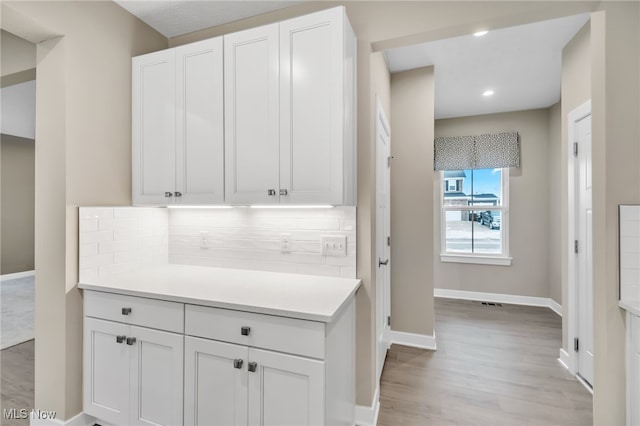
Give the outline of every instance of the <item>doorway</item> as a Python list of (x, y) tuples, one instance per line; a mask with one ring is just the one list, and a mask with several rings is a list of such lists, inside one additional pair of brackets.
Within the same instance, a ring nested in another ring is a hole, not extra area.
[(593, 249), (592, 196), (592, 160), (591, 137), (591, 102), (588, 101), (568, 114), (568, 141), (570, 145), (569, 170), (569, 319), (569, 338), (573, 340), (572, 373), (576, 374), (590, 388), (594, 386), (593, 367), (594, 350), (593, 337)]
[(390, 269), (391, 265), (390, 252), (391, 237), (390, 226), (390, 129), (386, 115), (379, 99), (377, 99), (376, 106), (376, 249), (377, 255), (376, 294), (376, 362), (377, 383), (379, 383), (387, 352), (390, 346), (390, 324), (391, 320), (390, 297)]

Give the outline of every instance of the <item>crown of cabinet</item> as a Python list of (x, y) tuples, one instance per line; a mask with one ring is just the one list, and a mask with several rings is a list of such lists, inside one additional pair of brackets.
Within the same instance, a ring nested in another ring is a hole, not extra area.
[(311, 204), (356, 205), (356, 106), (355, 101), (356, 39), (342, 6), (323, 11), (133, 58), (132, 177), (133, 202), (137, 205), (182, 205)]

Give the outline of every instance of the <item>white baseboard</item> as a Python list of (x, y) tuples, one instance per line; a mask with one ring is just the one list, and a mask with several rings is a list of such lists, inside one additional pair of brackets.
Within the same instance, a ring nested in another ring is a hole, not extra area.
[(435, 350), (437, 349), (436, 343), (435, 332), (433, 336), (429, 335), (424, 335), (404, 332), (396, 331), (391, 330), (391, 343), (424, 349)]
[(376, 426), (379, 412), (380, 405), (379, 396), (380, 387), (379, 389), (379, 385), (376, 389), (374, 396), (373, 401), (371, 406), (366, 406), (356, 405), (355, 410), (355, 425), (362, 426)]
[(36, 275), (35, 274), (35, 270), (30, 270), (32, 271), (27, 271), (8, 274), (0, 275), (0, 282), (5, 281), (21, 278), (27, 277)]
[(567, 351), (566, 351), (562, 348), (560, 348), (559, 352), (559, 356), (558, 360), (564, 368), (566, 368), (569, 372), (573, 372), (571, 367), (572, 363), (569, 355)]
[(30, 419), (30, 426), (90, 426), (95, 424), (97, 420), (93, 417), (81, 412), (75, 416), (70, 419), (65, 421), (58, 419), (46, 418), (48, 419), (41, 418), (36, 417), (38, 416), (32, 416)]
[(552, 310), (562, 317), (562, 307), (556, 302), (549, 298), (525, 296), (480, 292), (458, 290), (442, 289), (435, 288), (434, 291), (434, 297), (477, 301), (520, 305), (542, 307), (546, 307)]

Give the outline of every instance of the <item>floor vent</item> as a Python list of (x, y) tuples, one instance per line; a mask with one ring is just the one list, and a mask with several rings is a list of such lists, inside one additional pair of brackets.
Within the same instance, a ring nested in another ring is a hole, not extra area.
[(482, 302), (481, 301), (482, 305), (489, 306), (503, 307), (502, 303), (488, 302)]

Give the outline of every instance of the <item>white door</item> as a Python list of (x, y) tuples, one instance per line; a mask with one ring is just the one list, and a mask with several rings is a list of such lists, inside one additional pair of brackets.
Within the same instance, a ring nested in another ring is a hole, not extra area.
[(130, 340), (126, 343), (130, 349), (131, 358), (130, 379), (130, 412), (129, 425), (180, 425), (183, 421), (183, 379), (184, 335), (131, 326), (129, 338), (136, 341)]
[(184, 424), (198, 426), (234, 426), (247, 425), (248, 384), (247, 369), (248, 347), (191, 337), (185, 337), (185, 391), (184, 395), (185, 407)]
[(249, 362), (247, 366), (249, 370), (249, 426), (299, 426), (324, 425), (324, 362), (275, 352), (249, 348)]
[(390, 254), (391, 235), (390, 230), (390, 128), (383, 109), (378, 98), (376, 112), (376, 221), (376, 249), (378, 261), (378, 267), (376, 277), (376, 295), (377, 377), (379, 381), (381, 375), (387, 351), (390, 345)]
[(218, 204), (224, 202), (224, 109), (223, 86), (223, 37), (219, 37), (175, 48), (176, 66), (176, 181), (175, 203), (186, 204)]
[(129, 379), (130, 351), (124, 340), (128, 333), (129, 327), (128, 325), (85, 317), (84, 323), (83, 370), (83, 411), (88, 414), (115, 425), (129, 423)]
[(175, 185), (175, 50), (164, 50), (132, 58), (132, 195), (134, 204), (172, 204)]
[(592, 197), (591, 115), (586, 116), (575, 122), (574, 126), (578, 149), (578, 154), (576, 160), (576, 182), (577, 186), (576, 197), (576, 233), (578, 242), (577, 265), (577, 288), (578, 324), (577, 329), (578, 345), (578, 374), (593, 386), (593, 355), (594, 351), (593, 336), (593, 256), (592, 252), (593, 242)]
[(343, 14), (340, 8), (330, 10), (280, 22), (280, 136), (281, 140), (280, 177), (281, 203), (343, 204), (343, 151), (344, 89)]
[(224, 62), (225, 76), (224, 81), (225, 111), (225, 190), (226, 202), (234, 204), (260, 204), (279, 203), (279, 67), (278, 40), (279, 34), (278, 23), (224, 36)]

